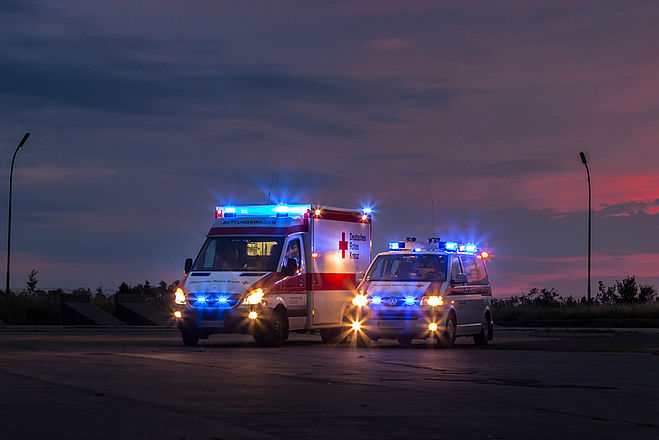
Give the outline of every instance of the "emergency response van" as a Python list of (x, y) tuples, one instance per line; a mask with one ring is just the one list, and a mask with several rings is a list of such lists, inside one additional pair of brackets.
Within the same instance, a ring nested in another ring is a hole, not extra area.
[(336, 338), (347, 308), (355, 294), (357, 272), (363, 274), (370, 262), (371, 248), (371, 211), (334, 208), (306, 204), (291, 205), (217, 206), (215, 220), (195, 260), (186, 259), (183, 279), (175, 295), (177, 325), (180, 329), (184, 345), (196, 345), (199, 339), (217, 333), (250, 333), (257, 342), (267, 345), (277, 345), (287, 339), (289, 332), (319, 329), (324, 342)]
[(365, 345), (369, 339), (396, 338), (401, 345), (409, 345), (413, 339), (435, 338), (438, 346), (452, 347), (456, 336), (472, 336), (476, 344), (483, 345), (493, 338), (492, 294), (485, 262), (489, 256), (488, 251), (480, 251), (474, 243), (443, 242), (436, 238), (429, 239), (427, 245), (422, 245), (412, 238), (404, 241), (389, 243), (390, 251), (378, 254), (370, 266), (353, 301), (351, 326), (358, 344)]

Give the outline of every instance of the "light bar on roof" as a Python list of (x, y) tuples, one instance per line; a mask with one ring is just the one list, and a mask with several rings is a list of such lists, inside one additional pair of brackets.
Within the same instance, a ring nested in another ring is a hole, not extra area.
[(280, 204), (278, 205), (259, 205), (233, 206), (216, 206), (216, 217), (237, 217), (241, 216), (258, 217), (292, 216), (302, 216), (311, 211), (311, 205), (290, 205)]

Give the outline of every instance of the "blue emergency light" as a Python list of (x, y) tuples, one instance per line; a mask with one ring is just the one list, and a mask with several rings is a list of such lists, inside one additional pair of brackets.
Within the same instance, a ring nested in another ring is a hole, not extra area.
[(381, 303), (381, 297), (377, 296), (373, 296), (371, 300), (372, 304), (376, 304), (376, 305)]
[[(451, 241), (444, 242), (437, 239), (430, 239), (430, 245), (436, 245), (432, 248), (436, 249), (457, 252), (469, 253), (474, 254), (478, 252), (478, 246), (473, 243), (462, 243)], [(389, 242), (389, 251), (406, 250), (406, 242), (400, 241), (398, 242)], [(420, 247), (416, 247), (412, 249), (416, 252), (420, 252), (425, 249)]]
[(475, 253), (477, 250), (477, 246), (474, 244), (466, 244), (464, 250), (465, 252), (470, 253)]

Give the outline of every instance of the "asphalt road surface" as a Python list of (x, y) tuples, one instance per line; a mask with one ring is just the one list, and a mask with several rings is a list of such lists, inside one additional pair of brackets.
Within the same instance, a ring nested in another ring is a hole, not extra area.
[(458, 338), (458, 346), (449, 350), (436, 349), (420, 340), (407, 349), (391, 341), (382, 341), (367, 349), (322, 345), (317, 335), (293, 335), (283, 348), (257, 348), (249, 337), (217, 335), (193, 348), (183, 347), (175, 330), (68, 330), (16, 331), (0, 330), (0, 439), (162, 439), (319, 438), (584, 439), (659, 439), (659, 333), (624, 333), (550, 332), (498, 330), (493, 345), (477, 348), (470, 339)]

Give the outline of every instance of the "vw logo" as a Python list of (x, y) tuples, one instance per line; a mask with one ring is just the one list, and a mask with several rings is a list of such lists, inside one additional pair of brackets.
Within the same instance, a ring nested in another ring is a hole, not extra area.
[(397, 298), (395, 297), (391, 297), (387, 299), (387, 303), (392, 306), (396, 306), (398, 302)]

